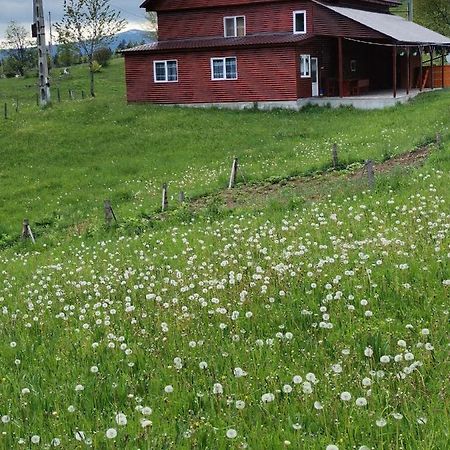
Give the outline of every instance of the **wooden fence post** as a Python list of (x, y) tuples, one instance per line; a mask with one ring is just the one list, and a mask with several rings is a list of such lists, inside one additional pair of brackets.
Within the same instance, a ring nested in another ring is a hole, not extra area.
[(332, 154), (333, 166), (336, 171), (338, 168), (338, 147), (336, 143), (334, 145), (333, 143)]
[(82, 97), (82, 99), (85, 99), (85, 94), (84, 90), (81, 91)]
[(370, 189), (373, 189), (375, 185), (375, 177), (374, 170), (373, 161), (369, 160), (366, 161), (366, 165), (368, 180), (368, 184)]
[(39, 98), (39, 94), (36, 94), (36, 103), (39, 108), (40, 105)]
[(7, 104), (5, 101), (4, 108), (4, 118), (7, 119), (8, 119), (8, 109)]
[(440, 133), (438, 131), (436, 134), (436, 144), (438, 148), (440, 148), (442, 144), (442, 137)]
[(113, 219), (117, 224), (117, 219), (113, 210), (110, 200), (106, 200), (105, 199), (104, 204), (105, 221), (108, 226), (111, 226)]
[(19, 99), (20, 98), (16, 97), (16, 103), (15, 108), (17, 114), (19, 111)]
[(168, 188), (167, 183), (164, 183), (162, 189), (162, 210), (163, 212), (167, 210), (168, 208)]
[(180, 203), (184, 203), (185, 201), (185, 194), (182, 190), (179, 194), (179, 201)]
[(229, 187), (227, 188), (231, 189), (235, 186), (237, 178), (238, 166), (238, 158), (235, 157), (233, 160), (232, 166), (229, 183)]
[(31, 239), (34, 245), (35, 243), (35, 239), (31, 230), (31, 228), (29, 224), (29, 220), (28, 219), (24, 219), (23, 222), (22, 232), (21, 236), (23, 240)]
[(62, 102), (61, 101), (61, 96), (60, 89), (58, 86), (57, 91), (57, 95), (58, 103)]

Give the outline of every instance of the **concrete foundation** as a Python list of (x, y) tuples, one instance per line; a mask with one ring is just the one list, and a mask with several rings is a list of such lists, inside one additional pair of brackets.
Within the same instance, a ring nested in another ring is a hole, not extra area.
[[(398, 104), (404, 104), (421, 93), (419, 89), (414, 89), (408, 94), (404, 91), (399, 91), (396, 98), (393, 97), (392, 92), (382, 91), (384, 92), (376, 92), (362, 96), (348, 97), (315, 97), (303, 99), (299, 99), (296, 101), (276, 101), (254, 102), (235, 102), (213, 103), (180, 104), (175, 106), (201, 108), (213, 108), (238, 110), (253, 109), (266, 110), (281, 109), (300, 110), (306, 106), (310, 105), (314, 105), (334, 108), (345, 107), (352, 107), (356, 109), (365, 110), (383, 109), (393, 107)], [(421, 92), (430, 91), (429, 88)]]

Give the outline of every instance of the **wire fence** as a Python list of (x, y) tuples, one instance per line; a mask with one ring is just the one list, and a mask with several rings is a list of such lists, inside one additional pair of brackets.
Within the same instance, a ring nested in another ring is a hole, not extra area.
[[(5, 120), (12, 119), (23, 110), (33, 108), (39, 109), (41, 107), (38, 93), (37, 86), (34, 86), (33, 92), (21, 92), (16, 94), (12, 93), (4, 93), (0, 92), (0, 106), (2, 110), (2, 118)], [(85, 89), (75, 88), (69, 88), (55, 87), (51, 89), (51, 103), (58, 103), (83, 100), (89, 98), (89, 93)]]
[[(374, 190), (376, 186), (378, 166), (370, 159), (364, 161), (360, 169), (356, 172), (370, 190)], [(320, 174), (322, 175), (330, 171), (345, 171), (350, 168), (340, 161), (339, 148), (337, 144), (334, 144), (331, 149), (330, 156), (330, 165)], [(104, 222), (107, 228), (119, 224), (120, 220), (116, 214), (111, 200), (104, 200)], [(228, 187), (228, 191), (235, 189), (238, 185), (238, 175), (242, 179), (244, 178), (240, 174), (240, 169), (239, 160), (236, 156), (232, 161)], [(168, 183), (162, 184), (162, 196), (160, 206), (158, 209), (158, 214), (167, 212), (170, 208), (168, 190)], [(21, 237), (22, 240), (30, 240), (35, 244), (35, 239), (30, 227), (30, 223), (28, 219), (24, 219), (23, 224), (23, 229)], [(178, 206), (183, 205), (189, 206), (189, 201), (184, 190), (178, 193), (178, 202), (175, 202)], [(437, 149), (442, 149), (442, 134), (438, 132), (429, 144), (436, 145)], [(410, 160), (415, 160), (414, 156), (421, 154), (424, 149), (418, 149), (407, 154), (413, 158)], [(428, 155), (429, 148), (427, 146), (425, 155)], [(240, 188), (246, 184), (239, 183)], [(406, 154), (400, 156), (402, 157), (406, 155)]]

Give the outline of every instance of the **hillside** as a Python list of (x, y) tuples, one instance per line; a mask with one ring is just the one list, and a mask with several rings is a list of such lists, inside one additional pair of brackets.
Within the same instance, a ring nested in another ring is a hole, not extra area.
[[(125, 105), (124, 99), (123, 61), (119, 59), (97, 76), (98, 95), (95, 100), (81, 100), (81, 90), (88, 92), (88, 76), (86, 67), (76, 67), (68, 78), (54, 72), (52, 78), (54, 105), (49, 110), (39, 111), (35, 105), (35, 88), (32, 80), (0, 80), (0, 102), (8, 101), (10, 119), (1, 122), (0, 153), (2, 160), (0, 194), (1, 233), (12, 235), (26, 216), (36, 224), (66, 226), (79, 222), (96, 228), (102, 221), (102, 201), (110, 197), (120, 218), (149, 216), (160, 206), (160, 191), (163, 183), (169, 183), (170, 195), (176, 198), (181, 189), (191, 198), (226, 187), (232, 158), (238, 156), (241, 164), (240, 180), (255, 182), (271, 178), (307, 174), (328, 168), (331, 164), (331, 146), (338, 143), (342, 165), (360, 163), (369, 158), (378, 161), (410, 150), (433, 139), (437, 131), (448, 134), (448, 108), (449, 92), (430, 94), (405, 107), (383, 112), (364, 112), (348, 110), (310, 109), (299, 114), (286, 111), (263, 112), (197, 111), (174, 108), (160, 108), (142, 105)], [(69, 102), (68, 89), (74, 91), (75, 101)], [(60, 89), (62, 104), (57, 103), (56, 88)], [(19, 113), (15, 112), (16, 95), (19, 100)]]
[[(315, 450), (444, 449), (448, 441), (449, 391), (448, 327), (450, 276), (450, 173), (449, 90), (425, 94), (409, 104), (389, 110), (370, 112), (309, 108), (301, 112), (197, 110), (125, 104), (122, 60), (116, 60), (97, 77), (98, 96), (94, 99), (81, 99), (81, 89), (88, 90), (87, 68), (74, 67), (69, 78), (52, 76), (64, 99), (43, 111), (36, 108), (31, 80), (0, 80), (0, 99), (10, 106), (8, 120), (0, 119), (0, 284), (1, 427), (0, 448), (15, 449), (41, 447), (119, 449), (236, 449), (275, 450), (287, 448)], [(230, 192), (225, 188), (233, 156), (240, 157), (239, 185)], [(23, 217), (29, 217), (37, 243), (17, 241)], [(111, 198), (119, 223), (104, 227), (102, 204)], [(362, 164), (369, 157), (376, 162), (376, 185), (370, 190)], [(170, 211), (160, 213), (161, 185), (169, 182)], [(338, 143), (339, 168), (332, 171), (331, 147)], [(188, 195), (183, 206), (177, 200), (180, 189)], [(68, 89), (75, 91), (75, 100), (68, 100)], [(19, 112), (12, 106), (19, 97)]]

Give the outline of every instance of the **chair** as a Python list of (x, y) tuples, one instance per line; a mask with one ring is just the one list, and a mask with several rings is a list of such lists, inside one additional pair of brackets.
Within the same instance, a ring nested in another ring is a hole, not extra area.
[(370, 80), (368, 79), (358, 79), (354, 85), (352, 87), (352, 95), (356, 95), (357, 96), (369, 92), (370, 84)]

